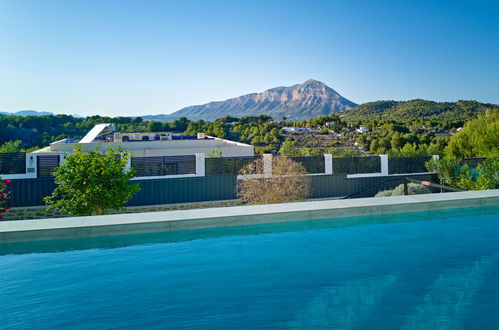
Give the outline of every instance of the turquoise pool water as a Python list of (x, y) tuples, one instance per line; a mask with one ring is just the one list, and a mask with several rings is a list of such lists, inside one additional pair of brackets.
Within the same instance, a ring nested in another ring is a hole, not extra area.
[(257, 226), (103, 238), (96, 240), (73, 240), (3, 245), (0, 257), (0, 328), (53, 329), (165, 328), (210, 329), (253, 329), (258, 328), (301, 329), (497, 329), (499, 321), (499, 207), (434, 212), (431, 216), (418, 213), (388, 215), (372, 218), (352, 218)]

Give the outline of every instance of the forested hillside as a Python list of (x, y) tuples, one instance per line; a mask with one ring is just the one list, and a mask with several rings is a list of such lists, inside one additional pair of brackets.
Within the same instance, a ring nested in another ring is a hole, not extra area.
[(23, 148), (43, 147), (52, 142), (65, 138), (79, 138), (84, 136), (95, 124), (102, 123), (114, 123), (119, 131), (126, 132), (136, 132), (145, 131), (149, 132), (160, 131), (176, 131), (183, 132), (187, 127), (189, 122), (185, 118), (181, 118), (170, 123), (152, 122), (145, 122), (141, 117), (118, 117), (112, 118), (108, 117), (94, 116), (83, 118), (78, 118), (66, 115), (46, 116), (0, 116), (0, 144), (10, 141), (20, 140)]
[(474, 101), (442, 102), (436, 102), (418, 99), (407, 101), (377, 101), (362, 104), (346, 112), (344, 118), (348, 121), (359, 121), (363, 122), (375, 120), (426, 120), (444, 122), (463, 122), (475, 117), (487, 110), (499, 109), (499, 105), (481, 103)]
[[(366, 112), (366, 117), (346, 116), (342, 113), (316, 117), (308, 120), (298, 121), (277, 121), (267, 115), (251, 116), (241, 118), (228, 116), (211, 121), (202, 120), (194, 121), (182, 118), (169, 122), (145, 121), (139, 117), (118, 117), (114, 118), (97, 116), (78, 118), (66, 115), (46, 116), (0, 116), (0, 152), (13, 151), (20, 149), (31, 150), (46, 146), (50, 143), (65, 138), (81, 138), (97, 123), (114, 123), (119, 132), (158, 132), (171, 131), (188, 135), (194, 135), (200, 131), (209, 135), (255, 145), (256, 153), (279, 152), (284, 155), (305, 156), (331, 153), (336, 156), (380, 154), (388, 153), (392, 156), (408, 156), (442, 154), (451, 136), (455, 135), (459, 128), (474, 118), (485, 109), (498, 109), (493, 105), (486, 105), (472, 101), (466, 101), (454, 103), (440, 103), (416, 100), (407, 102), (381, 101), (358, 106)], [(398, 114), (399, 119), (386, 118), (386, 111)], [(361, 125), (366, 129), (361, 134), (357, 130)]]

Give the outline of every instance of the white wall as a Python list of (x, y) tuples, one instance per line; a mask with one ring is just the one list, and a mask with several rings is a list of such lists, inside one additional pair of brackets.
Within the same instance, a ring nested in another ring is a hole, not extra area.
[(250, 156), (254, 156), (254, 146), (228, 141), (220, 139), (208, 139), (204, 140), (185, 140), (163, 141), (130, 142), (112, 143), (55, 143), (50, 145), (50, 152), (71, 152), (77, 145), (81, 147), (83, 151), (90, 151), (99, 146), (102, 151), (109, 146), (119, 147), (120, 146), (125, 150), (130, 151), (133, 157), (164, 156), (193, 155), (197, 153), (203, 153), (208, 154), (215, 149), (220, 149), (224, 157)]

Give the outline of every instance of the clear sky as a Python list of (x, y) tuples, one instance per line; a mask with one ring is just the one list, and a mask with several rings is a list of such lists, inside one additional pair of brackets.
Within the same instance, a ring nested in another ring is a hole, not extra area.
[(278, 86), (289, 86), (312, 78), (322, 81), (350, 100), (359, 103), (383, 99), (405, 100), (419, 98), (441, 101), (471, 99), (499, 104), (499, 1), (447, 1), (443, 0), (387, 1), (282, 1), (230, 1), (78, 0), (0, 0), (0, 111), (12, 112), (26, 109), (84, 115), (134, 116), (172, 112), (186, 106), (221, 100)]

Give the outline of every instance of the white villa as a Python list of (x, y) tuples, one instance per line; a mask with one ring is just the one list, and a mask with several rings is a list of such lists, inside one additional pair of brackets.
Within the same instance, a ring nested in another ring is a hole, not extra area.
[(97, 147), (103, 151), (109, 146), (120, 147), (130, 152), (131, 156), (129, 165), (135, 169), (136, 177), (156, 177), (194, 175), (203, 176), (205, 171), (205, 158), (213, 154), (224, 157), (254, 157), (254, 146), (219, 138), (208, 136), (203, 133), (199, 133), (195, 136), (189, 136), (175, 135), (170, 132), (144, 133), (124, 133), (116, 132), (112, 124), (105, 123), (97, 125), (80, 140), (74, 139), (65, 139), (51, 143), (50, 145), (27, 155), (27, 174), (36, 177), (49, 177), (54, 169), (63, 160), (65, 155), (71, 154), (77, 145), (84, 151), (91, 151)]
[(251, 145), (204, 135), (204, 133), (198, 133), (197, 136), (188, 136), (174, 135), (170, 132), (146, 133), (124, 133), (114, 132), (114, 125), (105, 123), (97, 125), (80, 140), (72, 139), (65, 139), (54, 142), (48, 146), (34, 152), (41, 155), (70, 153), (74, 150), (75, 146), (80, 146), (83, 151), (89, 151), (94, 150), (98, 145), (102, 151), (108, 146), (121, 147), (131, 153), (132, 157), (142, 157), (194, 155), (198, 153), (203, 153), (207, 155), (214, 150), (220, 150), (223, 157), (229, 157), (254, 156), (254, 147)]

